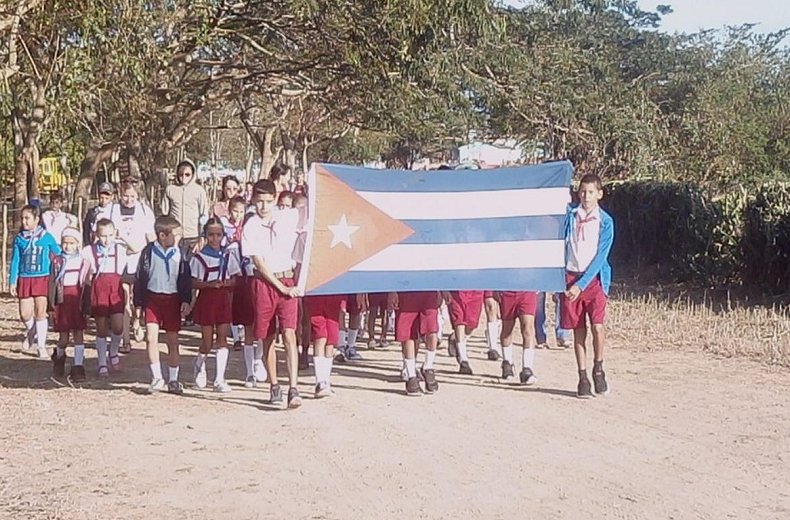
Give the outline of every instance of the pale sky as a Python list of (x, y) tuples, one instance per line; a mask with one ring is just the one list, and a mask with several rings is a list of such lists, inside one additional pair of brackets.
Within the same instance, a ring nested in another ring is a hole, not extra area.
[[(790, 26), (790, 0), (667, 0), (663, 1), (649, 0), (637, 0), (640, 7), (646, 10), (654, 10), (657, 5), (663, 4), (670, 5), (674, 12), (663, 17), (660, 29), (669, 32), (696, 32), (702, 29), (717, 29), (727, 25), (739, 25), (743, 23), (758, 23), (754, 31), (763, 32), (771, 32)], [(506, 5), (522, 6), (529, 2), (525, 0), (503, 0)]]

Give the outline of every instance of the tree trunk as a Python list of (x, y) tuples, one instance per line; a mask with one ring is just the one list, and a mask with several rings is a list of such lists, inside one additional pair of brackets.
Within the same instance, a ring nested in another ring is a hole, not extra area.
[(264, 134), (263, 145), (260, 151), (261, 162), (261, 166), (258, 177), (260, 179), (268, 178), (271, 169), (277, 158), (272, 148), (273, 140), (276, 127), (266, 127)]
[(301, 163), (302, 163), (302, 171), (306, 174), (308, 171), (308, 151), (311, 144), (307, 138), (305, 137), (303, 140)]
[(115, 143), (107, 143), (102, 145), (98, 145), (94, 144), (89, 147), (85, 156), (80, 165), (80, 170), (72, 203), (73, 212), (76, 210), (78, 198), (82, 198), (87, 201), (92, 198), (93, 186), (97, 174), (102, 164), (111, 159), (116, 147)]
[(248, 133), (246, 134), (247, 150), (247, 157), (245, 166), (246, 176), (245, 178), (248, 183), (252, 180), (252, 172), (255, 155), (255, 151), (252, 145), (252, 141)]

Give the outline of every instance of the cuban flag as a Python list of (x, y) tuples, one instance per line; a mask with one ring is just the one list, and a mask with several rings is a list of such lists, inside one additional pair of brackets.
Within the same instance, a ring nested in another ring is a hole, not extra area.
[(564, 234), (567, 205), (570, 201), (570, 184), (573, 168), (570, 162), (563, 161), (539, 165), (485, 170), (412, 171), (371, 169), (333, 164), (314, 164), (308, 173), (309, 213), (303, 265), (297, 285), (307, 294), (342, 294), (374, 292), (441, 290), (526, 290), (559, 292), (565, 289), (565, 255)]

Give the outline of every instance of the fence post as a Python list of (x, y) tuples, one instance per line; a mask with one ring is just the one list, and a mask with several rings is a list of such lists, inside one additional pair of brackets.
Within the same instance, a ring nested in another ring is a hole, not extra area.
[(9, 289), (8, 279), (9, 271), (9, 266), (7, 265), (8, 235), (8, 205), (3, 203), (2, 216), (2, 223), (3, 227), (2, 232), (2, 240), (3, 244), (2, 249), (2, 263), (3, 267), (2, 276), (2, 288), (3, 292), (7, 292)]
[(83, 204), (84, 200), (83, 197), (78, 197), (78, 207), (77, 211), (78, 223), (78, 227), (82, 232), (83, 212)]

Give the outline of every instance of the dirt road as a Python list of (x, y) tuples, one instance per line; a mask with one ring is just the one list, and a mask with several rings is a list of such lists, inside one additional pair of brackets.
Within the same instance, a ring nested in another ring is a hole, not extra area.
[[(225, 398), (188, 388), (184, 397), (140, 395), (148, 378), (145, 353), (139, 347), (124, 359), (124, 372), (106, 384), (93, 379), (78, 390), (50, 380), (50, 364), (10, 353), (14, 322), (0, 328), (0, 517), (17, 519), (280, 518), (338, 519), (353, 518), (479, 518), (790, 519), (790, 379), (787, 372), (735, 360), (720, 360), (698, 353), (634, 352), (615, 342), (606, 363), (613, 389), (611, 396), (583, 402), (574, 398), (575, 368), (571, 351), (539, 351), (536, 368), (538, 386), (527, 388), (498, 381), (499, 363), (484, 362), (481, 337), (473, 349), (475, 376), (457, 376), (453, 359), (440, 355), (438, 395), (406, 398), (398, 374), (400, 363), (396, 349), (364, 353), (365, 362), (335, 368), (336, 397), (318, 402), (308, 398), (298, 411), (276, 411), (264, 402), (268, 392), (241, 388), (242, 358), (234, 352), (229, 370), (235, 390)], [(182, 362), (182, 380), (190, 378), (194, 346), (188, 346)], [(309, 398), (313, 377), (305, 375), (302, 391)], [(96, 364), (88, 359), (89, 375)]]

